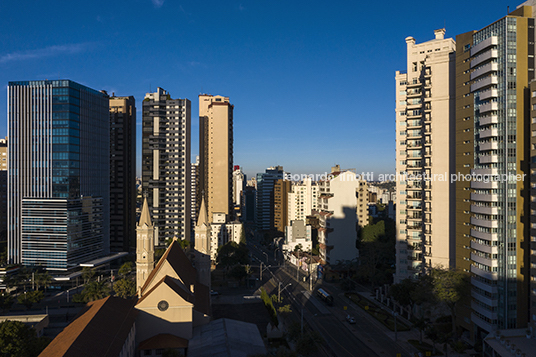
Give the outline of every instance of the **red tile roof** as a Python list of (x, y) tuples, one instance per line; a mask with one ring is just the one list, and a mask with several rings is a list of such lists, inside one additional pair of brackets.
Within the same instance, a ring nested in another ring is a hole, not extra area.
[(137, 311), (134, 307), (137, 299), (125, 299), (109, 296), (109, 297), (88, 303), (85, 308), (74, 321), (65, 328), (43, 351), (39, 356), (46, 357), (62, 356), (85, 357), (103, 356), (102, 357), (119, 355), (136, 319)]

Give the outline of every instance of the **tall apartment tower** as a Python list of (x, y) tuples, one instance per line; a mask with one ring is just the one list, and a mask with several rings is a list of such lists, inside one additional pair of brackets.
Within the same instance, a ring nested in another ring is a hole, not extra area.
[(461, 314), (463, 328), (474, 331), (473, 337), (479, 339), (497, 329), (526, 328), (529, 317), (530, 245), (531, 236), (536, 237), (535, 231), (530, 229), (530, 220), (535, 211), (530, 202), (531, 194), (528, 178), (531, 157), (530, 107), (529, 84), (534, 78), (535, 32), (532, 6), (522, 6), (506, 16), (478, 31), (473, 31), (457, 36), (456, 83), (456, 131), (459, 135), (456, 141), (457, 172), (474, 175), (471, 181), (458, 181), (456, 189), (457, 205), (456, 221), (460, 222), (456, 234), (457, 268), (470, 271), (472, 284), (470, 311)]
[(65, 271), (87, 261), (101, 257), (109, 252), (110, 132), (109, 100), (107, 95), (69, 80), (41, 80), (33, 81), (8, 82), (8, 146), (9, 164), (8, 187), (8, 260), (13, 263), (21, 263), (25, 265), (42, 265), (48, 269)]
[(395, 282), (426, 272), (429, 268), (437, 266), (453, 267), (455, 254), (454, 243), (454, 184), (451, 184), (449, 175), (454, 169), (453, 141), (454, 137), (454, 89), (455, 40), (444, 38), (445, 29), (435, 30), (435, 39), (416, 45), (414, 37), (407, 37), (407, 72), (396, 71), (396, 172), (400, 175), (407, 175), (406, 179), (397, 180), (397, 218), (396, 265)]
[(274, 188), (274, 198), (273, 202), (274, 218), (274, 228), (279, 232), (283, 234), (285, 233), (286, 228), (289, 224), (288, 217), (288, 199), (289, 193), (292, 189), (292, 182), (288, 180), (283, 179), (279, 179), (275, 181)]
[(201, 194), (198, 192), (199, 180), (199, 156), (196, 156), (196, 162), (191, 164), (191, 195), (190, 200), (191, 204), (190, 207), (191, 237), (194, 232), (196, 225), (198, 214), (198, 210), (197, 197)]
[(4, 139), (0, 139), (0, 241), (6, 241), (7, 237), (7, 193), (8, 195), (7, 184), (8, 152), (7, 147), (8, 139), (7, 137)]
[(285, 176), (282, 166), (268, 167), (264, 173), (257, 173), (257, 179), (256, 177), (257, 186), (255, 216), (255, 221), (257, 228), (264, 231), (268, 231), (274, 228), (274, 188), (276, 180), (282, 180)]
[(346, 170), (338, 171), (332, 170), (331, 175), (327, 178), (318, 182), (319, 191), (318, 208), (314, 213), (317, 217), (319, 222), (318, 237), (320, 258), (329, 264), (335, 264), (339, 261), (353, 260), (358, 257), (359, 253), (357, 247), (358, 230), (368, 222), (368, 216), (365, 223), (358, 220), (358, 204), (359, 200), (364, 198), (359, 195), (359, 189), (366, 186), (365, 182), (357, 179), (355, 171)]
[(114, 252), (128, 252), (135, 249), (136, 244), (134, 240), (136, 225), (136, 171), (136, 113), (135, 100), (133, 96), (121, 97), (112, 96), (109, 100), (110, 118), (110, 240), (110, 249)]
[(312, 178), (305, 178), (302, 182), (294, 184), (292, 187), (292, 191), (288, 193), (288, 216), (287, 225), (289, 225), (291, 220), (301, 220), (306, 221), (306, 217), (312, 214), (312, 211), (317, 209), (318, 191), (318, 186), (312, 182)]
[(155, 245), (163, 246), (167, 239), (177, 238), (190, 241), (190, 219), (191, 215), (190, 208), (191, 191), (190, 142), (191, 102), (187, 99), (172, 99), (168, 93), (161, 88), (157, 88), (156, 92), (146, 94), (143, 104), (142, 167), (142, 189), (148, 193), (147, 199), (151, 212), (152, 221), (155, 228), (154, 236)]
[[(223, 213), (230, 218), (233, 214), (232, 184), (233, 162), (233, 111), (234, 107), (229, 101), (229, 97), (217, 96), (205, 94), (199, 96), (199, 114), (200, 136), (199, 143), (200, 147), (199, 182), (200, 192), (204, 192), (204, 196), (209, 222), (212, 223), (213, 213)], [(196, 200), (200, 206), (201, 197)]]

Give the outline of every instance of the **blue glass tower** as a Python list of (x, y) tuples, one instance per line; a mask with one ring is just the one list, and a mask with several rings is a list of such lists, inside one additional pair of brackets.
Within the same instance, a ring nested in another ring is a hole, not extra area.
[(8, 86), (8, 131), (9, 135), (8, 206), (8, 258), (10, 262), (28, 265), (41, 265), (52, 270), (67, 270), (89, 260), (101, 257), (109, 252), (109, 132), (109, 112), (107, 95), (69, 80), (10, 82)]

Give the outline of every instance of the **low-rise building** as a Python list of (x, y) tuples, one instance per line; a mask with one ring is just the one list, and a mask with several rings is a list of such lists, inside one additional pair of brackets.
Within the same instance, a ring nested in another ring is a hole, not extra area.
[(301, 246), (300, 250), (306, 252), (310, 252), (312, 248), (311, 230), (311, 226), (305, 224), (305, 221), (301, 220), (292, 220), (289, 227), (288, 225), (285, 230), (285, 241), (283, 245), (283, 251), (294, 251), (297, 246)]

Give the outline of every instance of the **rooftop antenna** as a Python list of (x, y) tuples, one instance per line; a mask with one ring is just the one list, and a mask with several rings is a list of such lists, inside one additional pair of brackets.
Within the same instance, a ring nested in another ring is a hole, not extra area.
[(509, 13), (509, 6), (507, 6), (507, 16)]

